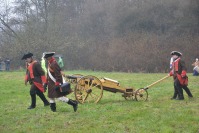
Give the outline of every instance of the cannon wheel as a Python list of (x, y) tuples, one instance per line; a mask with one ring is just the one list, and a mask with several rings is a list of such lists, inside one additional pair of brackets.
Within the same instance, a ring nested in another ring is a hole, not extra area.
[(133, 100), (135, 99), (135, 98), (133, 94), (125, 96), (124, 95), (125, 100), (130, 100), (128, 101)]
[(135, 97), (136, 101), (146, 101), (148, 97), (148, 93), (146, 89), (142, 88), (138, 89), (135, 93)]
[[(78, 79), (71, 79), (65, 78), (66, 82), (69, 82), (71, 85), (72, 93), (71, 91), (70, 95), (74, 93), (74, 89), (78, 81), (76, 80)], [(79, 74), (74, 74), (71, 76), (82, 76), (83, 78), (83, 75)]]
[(74, 90), (76, 100), (80, 103), (90, 102), (90, 103), (94, 102), (95, 103), (100, 102), (98, 101), (102, 98), (103, 92), (103, 87), (101, 81), (96, 77), (88, 75), (89, 76), (85, 76), (80, 79), (77, 83), (75, 88), (75, 92)]

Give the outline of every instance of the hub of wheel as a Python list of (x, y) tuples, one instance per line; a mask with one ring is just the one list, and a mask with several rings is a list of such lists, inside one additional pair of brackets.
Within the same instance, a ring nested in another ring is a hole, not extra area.
[(88, 94), (92, 92), (92, 89), (89, 89), (85, 91), (88, 93)]

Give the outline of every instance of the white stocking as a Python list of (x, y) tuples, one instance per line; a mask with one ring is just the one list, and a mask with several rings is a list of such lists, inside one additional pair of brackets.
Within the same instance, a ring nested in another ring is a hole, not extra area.
[(50, 99), (49, 102), (51, 103), (55, 103), (55, 98), (48, 98)]
[(56, 98), (59, 99), (57, 100), (68, 103), (69, 99), (69, 98), (63, 96), (63, 97)]

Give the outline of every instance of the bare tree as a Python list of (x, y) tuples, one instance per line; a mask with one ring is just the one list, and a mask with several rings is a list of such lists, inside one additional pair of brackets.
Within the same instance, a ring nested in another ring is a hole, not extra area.
[[(152, 0), (141, 0), (137, 1), (133, 0), (47, 0), (15, 0), (12, 7), (9, 3), (1, 4), (0, 25), (0, 57), (9, 53), (14, 55), (16, 68), (22, 63), (17, 60), (27, 51), (33, 52), (36, 58), (39, 59), (44, 51), (54, 51), (63, 55), (66, 63), (65, 68), (70, 69), (85, 69), (111, 71), (142, 72), (165, 72), (169, 69), (168, 64), (170, 56), (169, 53), (173, 50), (178, 50), (183, 52), (183, 58), (189, 61), (192, 58), (198, 57), (198, 36), (199, 30), (198, 26), (199, 22), (198, 12), (199, 6), (198, 0), (168, 0), (164, 1)], [(187, 68), (191, 71), (191, 66)]]

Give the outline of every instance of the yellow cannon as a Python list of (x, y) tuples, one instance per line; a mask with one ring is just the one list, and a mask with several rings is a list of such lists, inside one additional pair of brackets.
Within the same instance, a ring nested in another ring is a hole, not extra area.
[(98, 79), (97, 77), (89, 75), (87, 76), (83, 76), (79, 74), (74, 74), (76, 75), (69, 76), (65, 76), (67, 81), (75, 85), (74, 90), (75, 97), (78, 102), (81, 103), (85, 103), (86, 101), (92, 103), (92, 102), (96, 103), (99, 102), (103, 95), (103, 90), (110, 91), (108, 92), (118, 93), (116, 92), (122, 93), (122, 96), (127, 100), (146, 101), (148, 97), (148, 94), (147, 89), (152, 86), (165, 79), (170, 76), (167, 76), (163, 78), (144, 88), (136, 89), (132, 87), (133, 88), (127, 88), (121, 87), (119, 82), (115, 80), (108, 78), (102, 77), (104, 78)]

